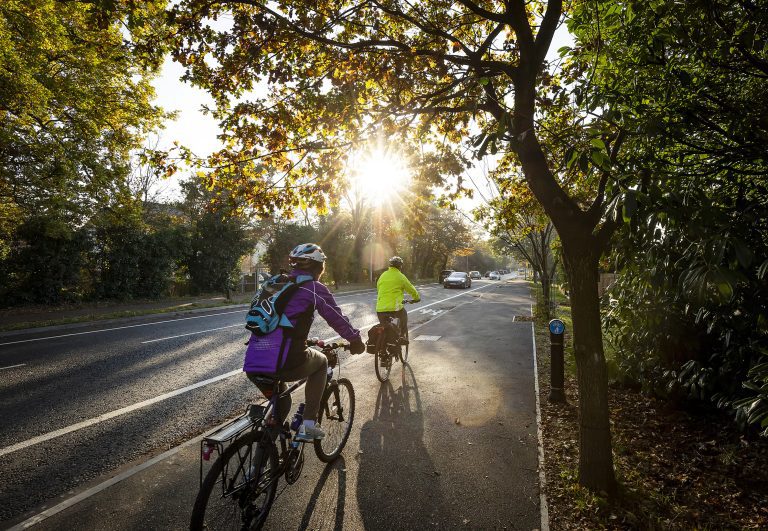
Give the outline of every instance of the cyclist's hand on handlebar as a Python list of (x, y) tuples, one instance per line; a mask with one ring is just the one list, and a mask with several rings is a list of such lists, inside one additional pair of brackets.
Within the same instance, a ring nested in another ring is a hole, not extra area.
[(366, 348), (364, 343), (359, 337), (357, 339), (351, 342), (349, 347), (349, 351), (353, 354), (359, 354), (365, 352)]

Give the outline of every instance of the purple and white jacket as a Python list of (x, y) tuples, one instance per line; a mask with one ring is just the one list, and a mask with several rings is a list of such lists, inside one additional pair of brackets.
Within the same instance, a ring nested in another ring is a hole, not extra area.
[[(272, 374), (283, 368), (293, 368), (301, 364), (305, 358), (306, 342), (316, 310), (341, 337), (350, 342), (360, 338), (360, 332), (352, 326), (348, 318), (343, 315), (333, 296), (326, 286), (316, 280), (301, 283), (285, 307), (284, 314), (294, 326), (291, 330), (280, 327), (264, 337), (252, 333), (246, 350), (243, 371), (250, 373), (259, 373)], [(293, 278), (310, 273), (294, 269), (289, 275)]]

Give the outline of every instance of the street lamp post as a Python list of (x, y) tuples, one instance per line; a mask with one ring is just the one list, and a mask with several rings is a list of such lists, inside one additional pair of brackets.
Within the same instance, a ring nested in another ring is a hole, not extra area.
[(373, 258), (374, 254), (375, 236), (375, 231), (373, 231), (372, 234), (372, 239), (370, 249), (370, 265), (369, 269), (370, 283), (373, 284)]

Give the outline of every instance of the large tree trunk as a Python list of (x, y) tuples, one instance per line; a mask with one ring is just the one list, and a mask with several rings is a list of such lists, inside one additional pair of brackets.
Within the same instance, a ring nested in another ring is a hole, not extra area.
[(611, 495), (616, 490), (612, 456), (607, 389), (607, 367), (603, 349), (599, 310), (599, 300), (597, 291), (599, 250), (591, 237), (581, 241), (563, 241), (565, 264), (571, 291), (571, 304), (573, 324), (573, 338), (577, 370), (579, 393), (579, 433), (580, 439), (579, 472), (580, 483), (596, 492), (604, 491)]
[[(585, 214), (578, 206), (557, 184), (548, 167), (546, 158), (535, 135), (528, 134), (516, 148), (529, 186), (551, 219), (561, 238), (568, 277), (571, 288), (571, 303), (573, 323), (573, 338), (578, 377), (580, 422), (579, 483), (595, 492), (614, 493), (616, 485), (613, 464), (607, 395), (607, 370), (602, 344), (602, 335), (597, 292), (598, 264), (600, 253), (594, 232), (596, 221)], [(516, 131), (533, 131), (533, 122), (528, 117), (533, 115), (533, 104), (529, 102), (529, 114), (516, 114)], [(525, 93), (517, 93), (515, 101), (525, 101)], [(516, 105), (517, 109), (525, 108), (523, 104)]]

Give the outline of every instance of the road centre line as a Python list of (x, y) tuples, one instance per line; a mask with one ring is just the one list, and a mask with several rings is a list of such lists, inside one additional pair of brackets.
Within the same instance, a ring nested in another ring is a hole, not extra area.
[(212, 317), (236, 313), (240, 313), (244, 310), (240, 309), (240, 310), (197, 316), (187, 317), (146, 323), (136, 324), (110, 328), (80, 332), (51, 336), (22, 340), (0, 343), (1, 346), (54, 339), (73, 336), (91, 334), (132, 328), (162, 324), (185, 320), (196, 319), (208, 317)]
[(172, 336), (150, 340), (142, 341), (141, 344), (145, 344), (183, 337), (199, 334), (236, 327), (244, 327), (243, 323), (237, 323), (239, 324), (232, 325), (194, 332)]
[[(244, 326), (241, 324), (232, 325), (194, 332), (150, 340), (142, 341), (141, 344), (146, 344), (151, 343), (188, 336), (199, 334), (241, 326)], [(422, 306), (412, 309), (409, 313), (416, 310), (421, 310), (428, 307), (463, 295), (469, 292), (463, 292), (463, 293)], [(349, 306), (356, 303), (347, 303), (340, 305), (340, 307)], [(471, 290), (472, 292), (488, 286), (482, 286)]]
[[(177, 453), (181, 450), (201, 440), (206, 435), (227, 424), (230, 420), (228, 419), (219, 426), (209, 431), (179, 445), (104, 482), (35, 515), (15, 526), (10, 530), (15, 531), (29, 528), (66, 509), (75, 505), (132, 476)], [(408, 329), (413, 332), (463, 305), (475, 301), (467, 301), (447, 310), (424, 322), (414, 327)], [(221, 380), (242, 372), (240, 369), (188, 387), (195, 388)], [(363, 356), (355, 356), (356, 359), (346, 360), (346, 366), (368, 358)], [(367, 324), (360, 328), (361, 332), (379, 323), (377, 322)], [(341, 337), (337, 335), (325, 341), (332, 341)], [(304, 386), (300, 386), (292, 394), (298, 393)], [(177, 392), (172, 392), (162, 396), (170, 396)], [(549, 531), (548, 525), (541, 531)], [(179, 390), (178, 395), (185, 391)], [(541, 520), (544, 521), (544, 513)], [(130, 408), (140, 405), (136, 404)]]
[(111, 419), (188, 392), (193, 390), (230, 377), (242, 373), (242, 369), (239, 369), (166, 393), (120, 409), (109, 412), (75, 424), (20, 442), (4, 448), (0, 449), (0, 457), (31, 446), (68, 434), (73, 432)]
[[(4, 448), (0, 449), (0, 457), (14, 452), (97, 424), (182, 394), (241, 373), (243, 369), (239, 369), (184, 387), (132, 405), (97, 416), (92, 418), (15, 444)], [(408, 330), (415, 330), (420, 328), (462, 305), (458, 305), (442, 313), (427, 321)], [(464, 292), (457, 295), (417, 308), (412, 309), (411, 312), (461, 296), (470, 292)], [(373, 322), (365, 325), (359, 329), (361, 333), (379, 322)], [(337, 335), (325, 341), (330, 341), (341, 337)], [(484, 286), (471, 291), (488, 287)], [(346, 363), (351, 363), (357, 360), (351, 360)], [(238, 324), (232, 326), (242, 326)]]
[(0, 367), (0, 370), (2, 370), (14, 368), (19, 367), (26, 366), (26, 364), (15, 364), (17, 365), (13, 365), (4, 367)]
[[(174, 319), (163, 320), (150, 323), (143, 323), (103, 329), (48, 336), (0, 343), (0, 347), (17, 344), (55, 339), (113, 331), (139, 327), (150, 326), (169, 323), (178, 321), (196, 319), (208, 317), (213, 317), (237, 313), (241, 313), (244, 309), (239, 309), (232, 311), (209, 314), (198, 316), (185, 317)], [(350, 294), (348, 295), (340, 294), (336, 297), (358, 295), (356, 294)], [(347, 303), (339, 306), (349, 305), (354, 303)], [(481, 289), (488, 286), (483, 286), (479, 288), (474, 289)], [(435, 289), (431, 285), (429, 289)]]
[[(238, 327), (242, 326), (244, 329), (245, 325), (241, 323), (237, 323), (239, 324), (230, 325), (222, 327), (183, 334), (171, 336), (150, 340), (142, 341), (141, 344), (144, 344), (156, 342), (188, 336), (205, 333), (213, 331), (221, 330), (229, 328)], [(354, 303), (347, 303), (345, 304), (339, 305), (340, 307), (352, 305)]]

